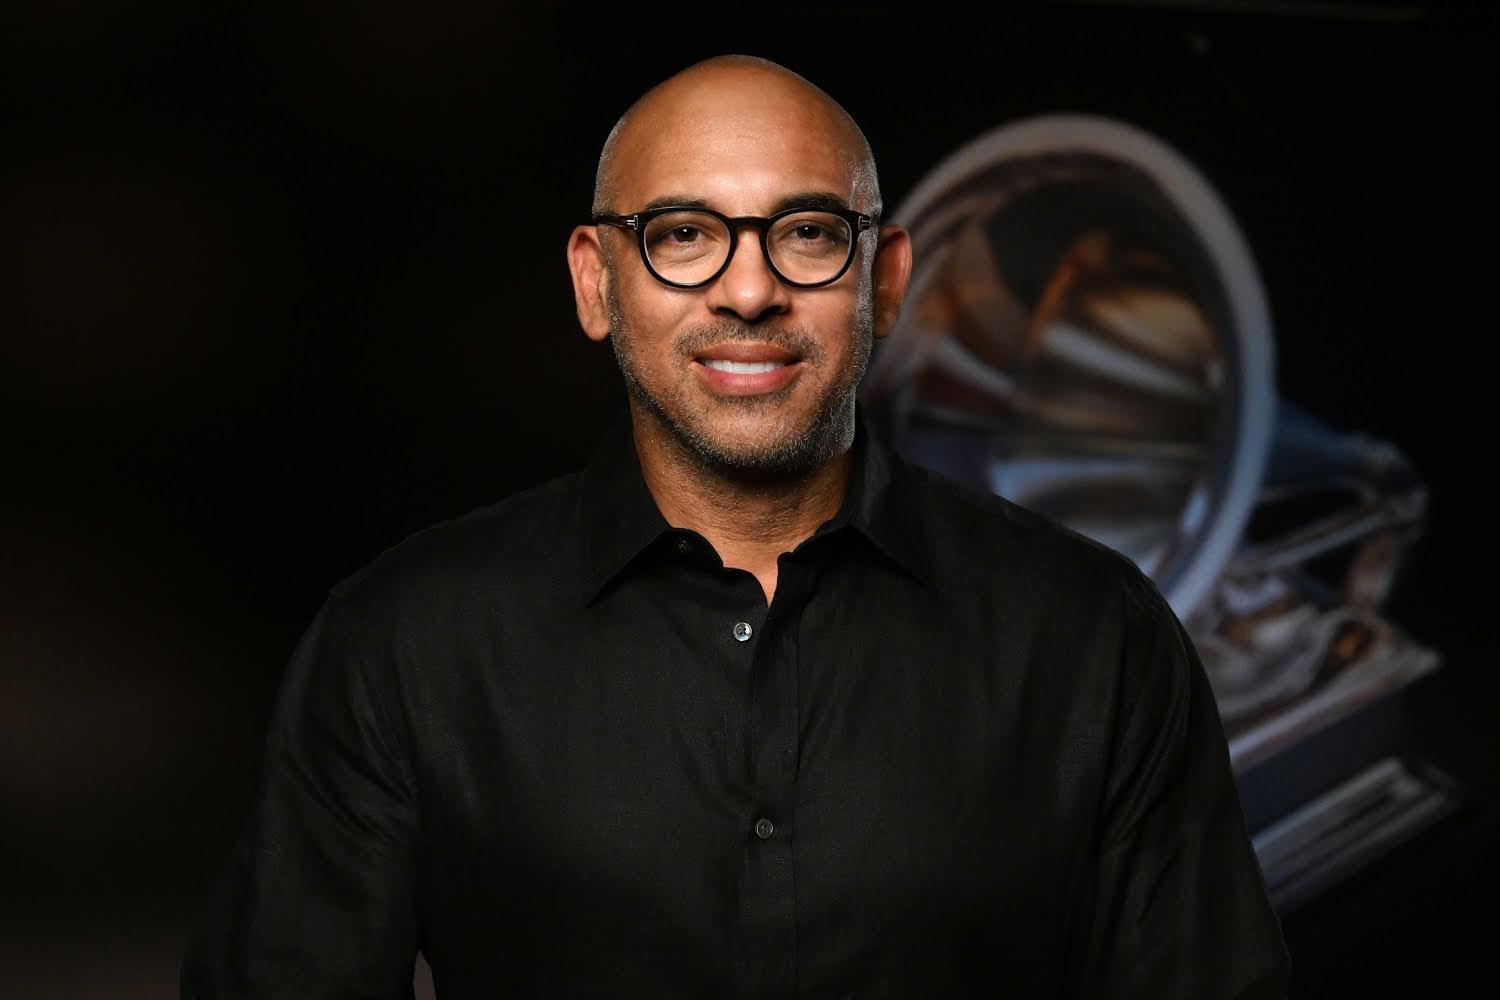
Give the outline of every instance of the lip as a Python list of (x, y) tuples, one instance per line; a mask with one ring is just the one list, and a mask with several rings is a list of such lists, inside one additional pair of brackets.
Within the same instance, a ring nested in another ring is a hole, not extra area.
[[(730, 342), (712, 346), (696, 356), (691, 366), (700, 379), (714, 392), (721, 395), (738, 396), (758, 395), (776, 391), (791, 382), (801, 372), (801, 357), (771, 344), (740, 342)], [(749, 363), (777, 362), (783, 366), (766, 372), (750, 373), (731, 373), (710, 368), (702, 362), (716, 360)]]
[(753, 342), (733, 341), (714, 345), (696, 355), (695, 360), (719, 360), (741, 362), (778, 362), (789, 364), (799, 361), (801, 356), (770, 344)]

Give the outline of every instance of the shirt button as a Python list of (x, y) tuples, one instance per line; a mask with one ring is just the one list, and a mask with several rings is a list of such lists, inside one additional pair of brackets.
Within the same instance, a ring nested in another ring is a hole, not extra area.
[(769, 839), (773, 834), (775, 830), (774, 823), (767, 818), (763, 817), (755, 822), (754, 829), (756, 836), (763, 840)]
[(745, 622), (739, 622), (733, 626), (733, 635), (736, 640), (742, 642), (747, 641), (751, 636), (753, 631), (751, 625)]
[(691, 553), (693, 547), (691, 542), (686, 538), (679, 538), (675, 544), (678, 552), (685, 555)]

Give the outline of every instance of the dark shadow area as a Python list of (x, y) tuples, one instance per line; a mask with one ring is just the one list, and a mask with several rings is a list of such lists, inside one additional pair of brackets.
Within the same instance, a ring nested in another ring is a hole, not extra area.
[(1482, 361), (1494, 197), (1479, 148), (1494, 108), (1492, 16), (1423, 5), (1025, 4), (982, 16), (948, 5), (765, 4), (714, 15), (695, 5), (632, 9), (629, 26), (571, 5), (395, 7), (48, 4), (13, 4), (0, 48), (0, 102), (7, 125), (0, 186), (0, 442), (6, 455), (0, 514), (0, 992), (12, 997), (146, 997), (172, 994), (182, 946), (251, 804), (266, 719), (285, 661), (328, 587), (407, 534), (579, 465), (623, 397), (611, 355), (579, 333), (562, 251), (571, 226), (587, 217), (598, 148), (623, 106), (654, 82), (707, 55), (739, 50), (778, 59), (833, 93), (867, 130), (891, 210), (935, 162), (982, 130), (1042, 111), (1094, 112), (1137, 123), (1174, 145), (1212, 180), (1247, 234), (1272, 306), (1279, 388), (1343, 431), (1363, 431), (1399, 445), (1431, 488), (1430, 526), (1387, 612), (1445, 659), (1420, 689), (1408, 721), (1418, 753), (1465, 783), (1465, 806), (1441, 826), (1287, 919), (1299, 996), (1443, 995), (1479, 972), (1499, 890), (1500, 690), (1490, 660), (1486, 451), (1491, 369)]

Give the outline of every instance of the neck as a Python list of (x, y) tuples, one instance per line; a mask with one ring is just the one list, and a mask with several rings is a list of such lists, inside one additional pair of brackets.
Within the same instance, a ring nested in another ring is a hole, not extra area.
[(652, 416), (631, 405), (634, 437), (643, 477), (665, 520), (672, 526), (697, 531), (712, 544), (726, 567), (747, 570), (759, 580), (768, 604), (774, 599), (778, 557), (812, 535), (819, 525), (836, 515), (843, 501), (853, 463), (848, 440), (835, 456), (804, 473), (764, 479), (740, 477), (707, 465)]

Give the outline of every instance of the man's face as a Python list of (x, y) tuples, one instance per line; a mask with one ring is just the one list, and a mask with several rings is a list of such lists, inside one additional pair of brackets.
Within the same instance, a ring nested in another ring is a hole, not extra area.
[[(835, 283), (815, 288), (797, 288), (780, 281), (766, 262), (755, 226), (742, 228), (728, 269), (708, 286), (681, 290), (661, 283), (644, 268), (632, 231), (602, 227), (608, 257), (610, 338), (635, 406), (660, 423), (699, 459), (722, 471), (760, 475), (809, 471), (846, 447), (853, 430), (853, 404), (873, 340), (869, 263), (877, 242), (873, 229), (860, 236), (853, 264)], [(699, 202), (728, 216), (767, 216), (801, 195), (831, 195), (858, 211), (870, 208), (856, 203), (850, 157), (841, 154), (842, 135), (824, 111), (793, 92), (778, 95), (773, 84), (770, 94), (743, 87), (688, 101), (636, 126), (620, 154), (615, 211), (629, 214), (667, 197), (674, 203)]]

